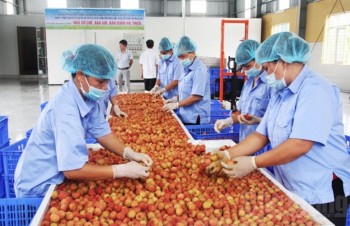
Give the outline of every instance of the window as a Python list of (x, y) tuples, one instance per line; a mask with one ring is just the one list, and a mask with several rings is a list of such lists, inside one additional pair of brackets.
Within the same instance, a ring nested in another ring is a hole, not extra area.
[(249, 1), (245, 1), (245, 18), (251, 18), (251, 0), (247, 0)]
[(121, 0), (121, 8), (124, 9), (139, 9), (139, 0)]
[(12, 4), (13, 2), (12, 0), (12, 3), (7, 2), (6, 5), (6, 14), (9, 15), (13, 15), (14, 13), (14, 5)]
[(324, 38), (322, 56), (322, 64), (327, 64), (350, 65), (350, 12), (345, 13), (330, 15), (326, 22), (326, 28), (324, 34)]
[(289, 8), (290, 6), (290, 0), (280, 0), (278, 1), (279, 9), (279, 10), (283, 10)]
[(67, 8), (67, 4), (66, 0), (47, 0), (47, 7), (50, 8)]
[(191, 13), (206, 13), (207, 4), (206, 0), (191, 0), (190, 5), (190, 9)]
[(277, 24), (272, 27), (272, 35), (276, 33), (288, 31), (287, 32), (289, 31), (289, 23), (280, 23), (282, 24)]

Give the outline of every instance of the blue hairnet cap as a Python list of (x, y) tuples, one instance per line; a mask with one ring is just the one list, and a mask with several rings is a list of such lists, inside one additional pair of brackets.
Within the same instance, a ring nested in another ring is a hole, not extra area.
[(104, 48), (98, 45), (89, 44), (79, 46), (76, 50), (66, 50), (62, 55), (62, 65), (63, 69), (73, 74), (80, 70), (86, 75), (94, 77), (100, 79), (110, 79), (114, 78), (117, 68), (116, 62), (115, 62), (114, 58), (110, 52)]
[(173, 49), (173, 45), (167, 37), (163, 37), (160, 41), (159, 45), (158, 48), (159, 46), (159, 51), (166, 51), (172, 49)]
[(305, 40), (290, 32), (281, 32), (273, 35), (263, 42), (259, 47), (256, 52), (256, 60), (258, 64), (262, 64), (267, 62), (271, 62), (280, 59), (288, 63), (298, 62), (305, 63), (309, 60), (309, 52), (310, 48), (308, 43)]
[(253, 40), (245, 40), (237, 47), (236, 54), (236, 62), (238, 65), (242, 65), (246, 64), (254, 59), (255, 59), (255, 53), (258, 47), (259, 47), (259, 43), (257, 41)]
[(197, 46), (196, 45), (189, 37), (185, 36), (183, 36), (176, 45), (175, 48), (175, 55), (178, 56), (179, 56), (185, 53), (191, 52), (195, 52), (197, 50)]

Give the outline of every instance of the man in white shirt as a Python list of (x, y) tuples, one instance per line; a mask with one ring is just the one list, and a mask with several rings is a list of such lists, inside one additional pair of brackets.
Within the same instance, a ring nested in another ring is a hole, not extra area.
[(123, 39), (119, 43), (120, 51), (117, 51), (116, 59), (118, 67), (117, 74), (116, 79), (117, 77), (118, 91), (119, 93), (122, 92), (123, 80), (124, 77), (126, 89), (126, 93), (130, 93), (130, 67), (132, 66), (133, 62), (133, 56), (132, 52), (127, 49), (127, 41)]
[(150, 39), (146, 41), (147, 50), (141, 54), (139, 62), (141, 65), (141, 78), (144, 79), (145, 89), (146, 91), (150, 91), (154, 86), (156, 82), (156, 79), (158, 71), (158, 65), (160, 61), (159, 56), (157, 52), (153, 50), (154, 42), (154, 41)]

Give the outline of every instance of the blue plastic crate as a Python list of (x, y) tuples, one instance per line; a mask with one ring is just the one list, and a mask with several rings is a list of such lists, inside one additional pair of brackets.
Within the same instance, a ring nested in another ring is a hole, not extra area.
[(220, 119), (224, 119), (230, 117), (232, 113), (232, 111), (230, 110), (212, 110), (211, 113), (210, 118), (210, 122), (211, 124), (215, 124), (216, 120)]
[(3, 178), (0, 176), (0, 198), (4, 198), (5, 196), (5, 187)]
[(234, 124), (236, 125), (221, 130), (221, 133), (217, 133), (214, 129), (214, 125), (212, 124), (208, 124), (204, 125), (192, 125), (186, 126), (186, 127), (192, 136), (195, 140), (211, 140), (226, 139), (230, 139), (237, 143), (239, 142), (239, 124)]
[(6, 116), (0, 116), (0, 147), (4, 146), (5, 145), (9, 142), (8, 131), (8, 117)]
[(2, 157), (2, 159), (4, 170), (3, 172), (5, 176), (13, 176), (18, 160), (22, 153), (27, 143), (27, 139), (25, 138), (21, 140), (1, 150), (0, 149), (0, 154)]
[(47, 104), (49, 102), (47, 101), (43, 103), (40, 105), (41, 112), (42, 110), (43, 112), (43, 110)]
[(97, 142), (97, 140), (92, 138), (87, 138), (89, 139), (85, 139), (85, 140), (87, 144), (96, 144)]
[(31, 129), (27, 131), (26, 133), (26, 137), (28, 140), (31, 134), (33, 129)]
[(8, 176), (3, 174), (4, 175), (1, 175), (0, 179), (2, 182), (4, 190), (3, 191), (3, 197), (8, 198), (15, 198), (14, 183), (14, 176), (12, 175)]
[(218, 110), (222, 110), (222, 103), (218, 100), (211, 100), (211, 111)]
[[(218, 92), (219, 90), (219, 84), (220, 72), (220, 68), (211, 68), (209, 69), (210, 79), (210, 86), (211, 94), (214, 94)], [(230, 76), (224, 76), (224, 78), (228, 78)], [(227, 72), (227, 69), (224, 69), (224, 72)]]
[[(350, 136), (345, 135), (347, 149), (349, 154), (350, 154)], [(350, 224), (348, 225), (350, 226)]]
[(42, 201), (42, 198), (9, 198), (7, 199), (0, 199), (0, 226), (16, 226), (29, 225), (34, 216), (38, 209)]

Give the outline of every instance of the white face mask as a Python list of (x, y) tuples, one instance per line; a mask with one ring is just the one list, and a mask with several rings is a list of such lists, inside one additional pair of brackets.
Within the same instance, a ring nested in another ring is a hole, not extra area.
[(267, 81), (267, 85), (277, 90), (281, 90), (287, 86), (284, 77), (285, 77), (286, 69), (285, 67), (284, 73), (282, 79), (278, 80), (276, 80), (275, 73), (276, 70), (278, 65), (279, 61), (278, 61), (274, 70), (274, 72), (269, 75), (266, 76)]
[(96, 88), (90, 85), (88, 81), (84, 75), (84, 77), (85, 79), (89, 88), (89, 90), (87, 93), (83, 88), (82, 83), (80, 83), (80, 88), (84, 96), (93, 101), (96, 101), (104, 96), (106, 92), (106, 90)]
[(250, 69), (246, 71), (245, 70), (245, 74), (246, 74), (248, 78), (252, 78), (257, 77), (260, 73), (262, 67), (260, 65), (260, 67), (258, 70), (255, 66), (257, 65), (255, 63), (254, 66)]

